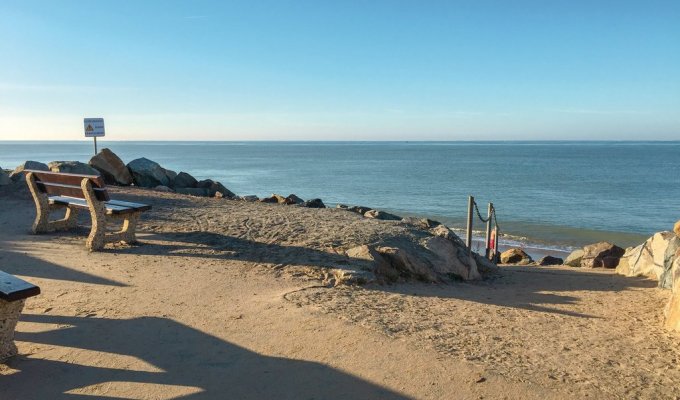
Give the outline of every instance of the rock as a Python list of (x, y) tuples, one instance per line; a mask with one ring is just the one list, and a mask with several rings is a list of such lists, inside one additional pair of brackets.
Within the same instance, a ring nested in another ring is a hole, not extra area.
[(580, 264), (583, 257), (584, 253), (583, 249), (578, 249), (571, 252), (564, 262), (564, 264), (573, 267), (580, 267)]
[(140, 158), (134, 160), (127, 164), (127, 166), (133, 178), (133, 181), (136, 186), (152, 188), (160, 185), (165, 186), (170, 186), (171, 183), (165, 169), (155, 162), (144, 158)]
[(434, 221), (426, 218), (404, 217), (401, 221), (402, 223), (410, 225), (425, 230), (441, 225), (438, 221)]
[(255, 202), (259, 200), (258, 196), (254, 195), (246, 195), (244, 196), (239, 196), (238, 199), (244, 201), (251, 202)]
[(0, 169), (0, 186), (3, 186), (8, 185), (12, 182), (8, 174), (1, 168)]
[(304, 200), (300, 198), (294, 194), (291, 194), (284, 199), (284, 204), (291, 205), (299, 205), (304, 203)]
[(435, 272), (432, 265), (429, 260), (425, 259), (416, 252), (411, 252), (404, 249), (393, 247), (380, 247), (376, 249), (381, 256), (388, 260), (391, 266), (398, 272), (400, 276), (409, 277), (414, 277), (419, 280), (429, 282), (436, 282), (441, 280)]
[(656, 233), (642, 244), (638, 246), (626, 249), (616, 268), (616, 272), (622, 275), (629, 276), (646, 276), (655, 279), (659, 281), (659, 287), (670, 289), (672, 285), (670, 274), (671, 267), (674, 260), (676, 251), (680, 245), (680, 239), (672, 232), (667, 231)]
[(398, 216), (385, 212), (377, 210), (370, 210), (365, 213), (364, 212), (364, 217), (369, 218), (381, 220), (383, 220), (400, 221), (402, 218)]
[(525, 252), (519, 248), (511, 248), (501, 253), (500, 258), (502, 264), (514, 264), (525, 265), (530, 264), (534, 260)]
[(77, 161), (53, 161), (48, 164), (48, 166), (52, 172), (69, 173), (76, 174), (89, 175), (93, 175), (100, 176), (101, 174), (98, 170), (94, 168), (87, 164)]
[(432, 266), (437, 273), (451, 277), (453, 275), (464, 280), (480, 280), (481, 276), (477, 268), (477, 265), (473, 257), (471, 257), (466, 248), (456, 246), (455, 243), (442, 237), (435, 236), (426, 239), (422, 245), (437, 256), (432, 262)]
[(676, 272), (679, 267), (680, 269), (680, 262), (676, 262), (680, 257), (680, 237), (675, 236), (670, 241), (665, 253), (664, 262), (664, 271), (659, 279), (659, 287), (666, 289), (671, 289), (673, 286), (676, 274), (680, 275), (680, 272)]
[(193, 188), (197, 187), (198, 181), (194, 177), (189, 174), (185, 172), (181, 172), (174, 178), (174, 186), (184, 188)]
[(266, 198), (260, 199), (260, 202), (269, 203), (273, 203), (284, 204), (286, 200), (286, 198), (280, 195), (276, 194), (272, 194), (270, 197)]
[(668, 329), (673, 331), (680, 332), (680, 254), (677, 254), (670, 270), (674, 271), (671, 280), (672, 284), (671, 286), (672, 294), (664, 310), (664, 326)]
[(332, 280), (326, 279), (326, 282), (332, 281), (333, 286), (346, 285), (351, 285), (366, 284), (375, 281), (376, 277), (373, 273), (366, 271), (362, 271), (347, 269), (339, 269), (332, 269), (331, 272), (333, 276)]
[(260, 199), (260, 202), (268, 203), (272, 203), (285, 204), (286, 200), (286, 198), (280, 195), (276, 194), (272, 194), (270, 197), (266, 198)]
[(210, 193), (209, 189), (205, 188), (175, 188), (176, 193), (184, 194), (201, 197), (210, 197)]
[(171, 187), (175, 187), (175, 180), (178, 174), (175, 171), (167, 169), (164, 169), (169, 182), (169, 184)]
[[(358, 265), (359, 268), (365, 271), (371, 271), (377, 276), (393, 282), (399, 278), (399, 273), (394, 269), (386, 258), (385, 258), (375, 249), (366, 245), (362, 245), (350, 249), (346, 251), (346, 255), (352, 259), (352, 265)], [(364, 262), (359, 263), (355, 260), (360, 260)]]
[(445, 239), (453, 240), (462, 244), (464, 243), (456, 233), (452, 230), (446, 226), (442, 224), (443, 225), (438, 225), (430, 229), (429, 231), (432, 235), (447, 238)]
[(24, 163), (16, 167), (12, 173), (10, 173), (10, 179), (14, 182), (25, 181), (25, 174), (22, 172), (25, 170), (33, 170), (48, 171), (51, 169), (45, 164), (40, 162), (34, 161), (25, 161)]
[(318, 198), (314, 198), (316, 199), (311, 199), (304, 202), (301, 206), (309, 208), (326, 208), (326, 207), (322, 200)]
[(674, 224), (674, 228), (673, 230), (676, 235), (676, 236), (680, 237), (680, 220), (679, 220)]
[(233, 199), (237, 197), (236, 195), (219, 182), (215, 182), (208, 188), (211, 197), (212, 196), (216, 196), (219, 192), (220, 196), (220, 197), (224, 198)]
[(156, 186), (153, 190), (161, 192), (172, 192), (174, 191), (170, 188), (166, 186), (158, 185), (160, 186)]
[(198, 181), (195, 187), (199, 188), (203, 188), (208, 189), (215, 183), (213, 180), (209, 179), (205, 179), (205, 180)]
[[(598, 268), (602, 267), (609, 268), (615, 268), (618, 263), (618, 260), (624, 255), (625, 250), (609, 242), (601, 242), (589, 245), (588, 245), (583, 248), (584, 252), (581, 262), (581, 267), (586, 268)], [(606, 261), (604, 259), (608, 257)]]
[(364, 215), (366, 212), (371, 211), (371, 208), (362, 206), (352, 206), (347, 208), (348, 211), (354, 212), (359, 214)]
[(106, 184), (127, 186), (132, 184), (133, 181), (132, 176), (126, 166), (120, 158), (108, 148), (104, 148), (96, 155), (89, 160), (88, 164), (100, 172)]
[(558, 265), (562, 265), (563, 263), (563, 259), (561, 258), (555, 257), (548, 255), (537, 261), (537, 265), (544, 266)]

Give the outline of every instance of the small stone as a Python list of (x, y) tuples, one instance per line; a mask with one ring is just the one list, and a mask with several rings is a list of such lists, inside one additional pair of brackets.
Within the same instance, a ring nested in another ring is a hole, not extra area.
[(562, 265), (563, 263), (563, 259), (561, 258), (555, 257), (548, 255), (538, 260), (537, 264), (541, 266)]

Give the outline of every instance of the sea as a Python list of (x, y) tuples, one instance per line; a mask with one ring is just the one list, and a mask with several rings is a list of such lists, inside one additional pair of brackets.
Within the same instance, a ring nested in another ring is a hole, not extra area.
[[(534, 253), (564, 254), (583, 245), (603, 240), (625, 247), (638, 244), (657, 231), (670, 230), (680, 217), (680, 142), (516, 141), (452, 142), (279, 142), (245, 141), (213, 142), (113, 141), (99, 140), (99, 148), (108, 147), (126, 162), (143, 156), (177, 172), (184, 171), (200, 179), (210, 178), (221, 182), (232, 191), (240, 195), (268, 196), (274, 193), (285, 195), (293, 193), (305, 199), (320, 198), (331, 208), (337, 204), (360, 205), (383, 210), (403, 216), (425, 217), (445, 223), (463, 236), (465, 227), (469, 196), (474, 196), (482, 217), (486, 218), (488, 203), (493, 202), (503, 247), (521, 246)], [(27, 159), (46, 162), (57, 160), (74, 160), (87, 162), (93, 154), (93, 142), (84, 141), (0, 141), (0, 166), (10, 170)], [(486, 225), (474, 214), (473, 227), (478, 246)]]

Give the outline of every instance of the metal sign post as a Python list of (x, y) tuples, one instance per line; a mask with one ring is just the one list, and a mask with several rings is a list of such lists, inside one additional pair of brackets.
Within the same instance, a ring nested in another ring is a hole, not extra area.
[(104, 118), (84, 118), (84, 123), (85, 137), (92, 137), (94, 140), (94, 150), (95, 156), (97, 153), (97, 137), (105, 137)]

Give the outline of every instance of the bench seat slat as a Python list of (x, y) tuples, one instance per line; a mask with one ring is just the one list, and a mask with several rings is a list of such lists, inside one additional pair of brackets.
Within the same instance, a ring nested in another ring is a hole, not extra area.
[[(105, 203), (107, 214), (121, 214), (133, 212), (150, 210), (152, 207), (146, 204), (136, 203), (118, 200), (111, 200)], [(72, 205), (79, 208), (88, 209), (87, 201), (83, 199), (65, 196), (49, 196), (49, 200), (50, 204)]]
[(3, 271), (0, 271), (0, 299), (10, 302), (20, 300), (40, 294), (40, 288), (23, 280)]

